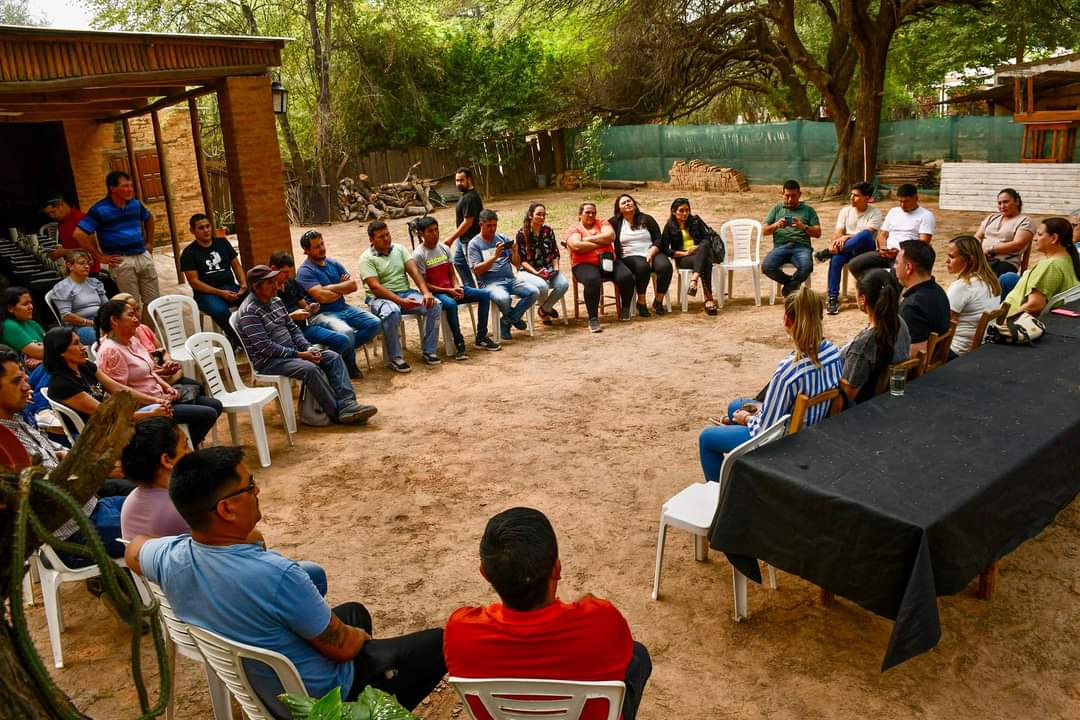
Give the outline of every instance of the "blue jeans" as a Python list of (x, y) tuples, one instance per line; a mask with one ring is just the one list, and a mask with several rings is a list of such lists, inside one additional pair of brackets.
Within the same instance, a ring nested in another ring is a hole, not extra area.
[[(1021, 277), (1018, 273), (1012, 272), (1007, 272), (998, 277), (1001, 288), (1001, 293), (1000, 298), (1003, 303), (1007, 296), (1018, 283)], [(1013, 307), (1010, 312), (1016, 310)]]
[(849, 237), (845, 242), (842, 249), (839, 253), (834, 253), (831, 259), (828, 275), (828, 297), (839, 297), (843, 268), (852, 258), (862, 253), (874, 250), (876, 247), (874, 233), (868, 229), (864, 229)]
[(353, 349), (358, 348), (372, 340), (380, 332), (381, 324), (378, 318), (369, 312), (347, 305), (344, 309), (333, 311), (324, 310), (309, 319), (309, 325), (318, 325), (348, 336), (352, 342)]
[[(751, 438), (750, 431), (746, 426), (733, 424), (708, 427), (702, 430), (699, 436), (699, 457), (706, 482), (719, 482), (721, 469), (725, 455), (739, 445)], [(727, 416), (730, 420), (737, 411), (747, 404), (756, 402), (751, 398), (740, 398), (730, 402), (727, 411)]]
[[(505, 325), (513, 324), (521, 320), (529, 309), (537, 300), (540, 294), (536, 287), (530, 283), (519, 278), (512, 278), (499, 280), (492, 283), (485, 283), (484, 288), (491, 294), (491, 299), (499, 308), (502, 315), (501, 322)], [(521, 298), (515, 306), (511, 306), (511, 295)]]
[[(242, 295), (235, 302), (231, 303), (216, 295), (193, 292), (194, 299), (201, 312), (211, 317), (215, 323), (226, 335), (235, 348), (240, 346), (240, 342), (231, 327), (229, 320), (233, 308), (239, 306), (243, 299)], [(235, 292), (239, 290), (239, 285), (230, 283), (221, 287), (221, 289)]]
[[(96, 506), (88, 518), (97, 532), (110, 558), (123, 558), (125, 546), (116, 539), (121, 538), (120, 525), (120, 515), (122, 506), (126, 498), (125, 494), (99, 498)], [(70, 568), (82, 568), (93, 564), (93, 560), (84, 556), (57, 550), (57, 555)], [(87, 541), (81, 530), (77, 530), (67, 541), (79, 545), (86, 545)]]
[(274, 358), (267, 361), (257, 368), (257, 372), (281, 375), (300, 379), (333, 422), (338, 422), (339, 410), (346, 405), (356, 402), (356, 395), (348, 376), (344, 363), (339, 355), (331, 350), (323, 350), (319, 365), (300, 358)]
[(90, 346), (97, 340), (97, 336), (94, 327), (90, 326), (79, 326), (74, 328), (76, 333), (80, 339), (81, 343), (85, 346)]
[(446, 294), (437, 294), (436, 297), (441, 303), (456, 346), (460, 347), (464, 345), (464, 339), (461, 333), (458, 312), (459, 303), (477, 303), (476, 332), (477, 339), (484, 337), (488, 332), (487, 324), (490, 309), (489, 305), (491, 298), (490, 293), (484, 289), (463, 286), (463, 299), (459, 301)]
[[(812, 248), (795, 243), (787, 243), (773, 249), (762, 261), (762, 272), (769, 278), (783, 286), (783, 293), (786, 295), (798, 289), (801, 285), (811, 274), (813, 266)], [(793, 275), (789, 275), (781, 270), (783, 264), (793, 264), (797, 269)]]
[[(422, 352), (426, 354), (435, 354), (438, 348), (441, 304), (438, 298), (430, 308), (422, 306), (406, 310), (393, 301), (375, 297), (369, 301), (369, 306), (382, 323), (383, 336), (388, 358), (394, 360), (401, 360), (403, 356), (400, 333), (401, 316), (405, 314), (412, 315), (422, 315), (424, 319), (424, 332), (422, 342)], [(401, 297), (422, 300), (422, 296), (416, 289), (396, 293)]]
[(525, 271), (518, 272), (517, 278), (533, 285), (540, 292), (538, 300), (543, 311), (550, 312), (569, 289), (569, 283), (564, 275), (560, 272), (546, 280), (537, 275), (532, 274)]
[(476, 281), (472, 273), (467, 257), (467, 245), (469, 241), (458, 239), (455, 246), (453, 260), (453, 264), (456, 270), (462, 285), (470, 287), (477, 287)]
[(312, 561), (300, 560), (296, 562), (307, 574), (321, 595), (325, 596), (328, 589), (328, 585), (327, 576), (324, 568), (320, 565)]
[(356, 358), (352, 338), (322, 325), (309, 324), (301, 331), (309, 343), (321, 345), (330, 349), (341, 356), (347, 370), (351, 371), (356, 369)]

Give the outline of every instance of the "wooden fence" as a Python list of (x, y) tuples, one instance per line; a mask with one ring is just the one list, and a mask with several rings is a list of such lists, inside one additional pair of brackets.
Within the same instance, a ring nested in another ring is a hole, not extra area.
[[(491, 166), (474, 167), (474, 182), (483, 193), (495, 196), (537, 188), (537, 176), (542, 175), (548, 178), (565, 169), (565, 164), (561, 130), (543, 131), (520, 138), (490, 141), (487, 148), (490, 154), (500, 160)], [(402, 181), (412, 164), (420, 162), (416, 175), (427, 178), (451, 178), (456, 168), (470, 164), (450, 151), (427, 147), (414, 147), (404, 150), (381, 150), (357, 154), (346, 166), (342, 176), (368, 175), (373, 185)]]

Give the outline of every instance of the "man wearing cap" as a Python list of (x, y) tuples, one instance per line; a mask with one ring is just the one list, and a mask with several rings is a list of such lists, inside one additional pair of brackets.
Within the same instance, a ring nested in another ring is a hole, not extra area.
[[(71, 250), (83, 249), (73, 235), (79, 223), (86, 216), (81, 210), (71, 207), (62, 193), (57, 192), (50, 195), (46, 201), (43, 211), (52, 221), (57, 223), (59, 245), (49, 253), (50, 259), (59, 260), (64, 258)], [(115, 283), (108, 274), (102, 274), (100, 264), (95, 257), (91, 256), (91, 264), (90, 275), (102, 281), (109, 298), (119, 292)]]
[[(155, 233), (154, 217), (135, 197), (134, 186), (128, 172), (112, 171), (106, 177), (107, 196), (93, 205), (79, 223), (74, 232), (75, 239), (96, 261), (111, 266), (115, 281), (120, 290), (133, 296), (146, 314), (149, 303), (161, 295), (155, 266), (150, 251)], [(142, 233), (145, 222), (146, 236)]]
[(374, 406), (358, 404), (342, 358), (331, 350), (314, 350), (289, 315), (284, 304), (277, 296), (277, 272), (265, 265), (257, 265), (247, 272), (247, 282), (250, 292), (238, 310), (238, 327), (252, 364), (257, 372), (292, 377), (302, 380), (331, 421), (345, 423), (363, 423), (378, 411)]

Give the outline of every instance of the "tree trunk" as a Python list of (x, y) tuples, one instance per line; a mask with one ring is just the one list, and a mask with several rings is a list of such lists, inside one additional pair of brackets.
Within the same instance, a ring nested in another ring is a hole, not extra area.
[(849, 170), (853, 176), (869, 181), (876, 174), (876, 169), (885, 77), (885, 68), (888, 45), (886, 41), (883, 48), (863, 56), (861, 66), (861, 79), (856, 100), (856, 123), (853, 135), (854, 145), (849, 153)]
[(318, 89), (315, 123), (316, 127), (315, 166), (321, 192), (332, 180), (329, 166), (330, 156), (330, 126), (331, 114), (329, 80), (330, 66), (330, 39), (332, 0), (325, 0), (324, 30), (320, 28), (317, 4), (317, 0), (306, 0), (306, 14), (311, 35), (313, 59), (316, 85)]
[[(58, 467), (49, 474), (49, 481), (67, 492), (81, 506), (96, 492), (133, 434), (131, 418), (137, 404), (129, 392), (121, 392), (107, 399), (91, 418), (72, 449)], [(0, 610), (0, 720), (50, 720), (65, 715), (76, 718), (84, 718), (63, 693), (51, 688), (38, 686), (29, 673), (30, 659), (22, 656), (15, 639), (11, 604), (6, 601)], [(2, 496), (10, 507), (0, 511), (0, 547), (6, 549), (0, 561), (0, 591), (4, 599), (10, 598), (13, 584), (21, 583), (22, 577), (10, 576), (9, 554), (14, 542), (12, 496), (8, 491), (19, 487), (19, 478), (10, 468), (0, 468), (0, 484), (6, 489)], [(39, 496), (31, 496), (31, 506), (46, 528), (56, 529), (71, 516), (64, 507)], [(29, 556), (41, 544), (29, 529), (25, 557)]]

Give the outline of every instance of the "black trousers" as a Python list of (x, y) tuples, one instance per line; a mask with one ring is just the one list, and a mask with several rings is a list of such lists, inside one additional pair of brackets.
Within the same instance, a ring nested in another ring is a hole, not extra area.
[[(366, 687), (370, 685), (395, 696), (402, 705), (410, 710), (417, 706), (439, 683), (446, 673), (443, 651), (443, 630), (438, 628), (411, 633), (393, 638), (379, 639), (373, 637), (366, 642), (354, 660), (354, 679), (352, 687), (345, 696), (345, 700), (355, 700)], [(346, 624), (363, 629), (373, 636), (371, 615), (361, 603), (347, 602), (334, 608), (333, 613)]]
[(1020, 273), (1019, 268), (1005, 261), (996, 258), (989, 261), (989, 265), (996, 275), (1000, 277), (1002, 275), (1009, 272), (1013, 272)]
[(691, 270), (699, 274), (703, 287), (712, 295), (712, 267), (714, 263), (710, 249), (707, 244), (702, 244), (694, 254), (675, 259), (659, 253), (653, 260), (653, 269), (657, 274), (657, 292), (663, 294), (668, 292), (675, 268)]
[(615, 284), (621, 300), (622, 307), (629, 308), (633, 298), (635, 288), (633, 274), (621, 260), (615, 260), (613, 271), (609, 273), (603, 272), (598, 265), (580, 264), (573, 266), (572, 272), (576, 280), (584, 286), (585, 301), (589, 319), (598, 319), (599, 305), (602, 292), (602, 282), (611, 281)]
[[(634, 278), (636, 292), (640, 295), (645, 294), (649, 285), (654, 268), (644, 256), (624, 256), (621, 260), (631, 272)], [(669, 271), (667, 282), (670, 284), (671, 275)], [(658, 289), (660, 286), (660, 280), (658, 277)]]
[(622, 720), (635, 720), (637, 711), (640, 704), (645, 686), (651, 674), (652, 668), (651, 658), (646, 647), (640, 643), (635, 641), (633, 645), (632, 658), (627, 668), (624, 681), (626, 686), (622, 711)]
[(862, 275), (869, 270), (878, 268), (883, 269), (892, 269), (895, 263), (894, 259), (885, 258), (876, 252), (864, 252), (851, 259), (847, 266), (850, 274), (858, 280)]

